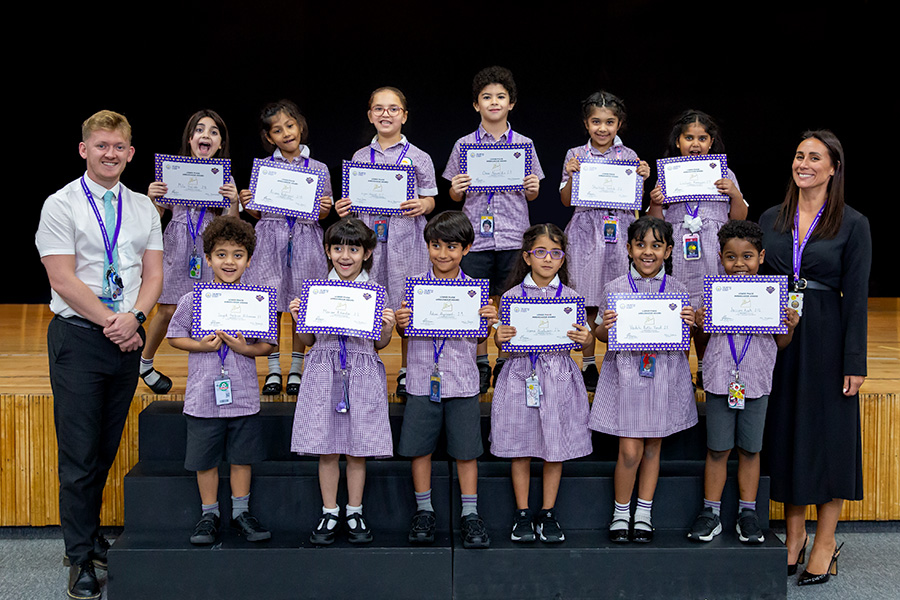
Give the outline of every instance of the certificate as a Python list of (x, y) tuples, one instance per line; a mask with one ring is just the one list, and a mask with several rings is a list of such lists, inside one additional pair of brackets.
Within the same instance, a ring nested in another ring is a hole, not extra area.
[(630, 210), (640, 210), (643, 197), (643, 178), (637, 174), (638, 160), (620, 160), (586, 157), (579, 160), (581, 164), (580, 170), (572, 173), (572, 190), (571, 205), (576, 206)]
[(219, 195), (219, 188), (231, 180), (231, 163), (229, 159), (201, 159), (192, 157), (158, 154), (154, 155), (156, 180), (165, 183), (167, 187), (166, 195), (160, 198), (159, 202), (198, 207), (210, 207), (229, 208), (230, 200)]
[(278, 341), (278, 331), (276, 291), (271, 287), (209, 283), (196, 283), (193, 289), (193, 305), (191, 331), (193, 337), (204, 337), (220, 330), (233, 335), (240, 333), (246, 338), (257, 338)]
[(509, 341), (502, 344), (502, 350), (506, 352), (544, 352), (548, 351), (581, 349), (582, 345), (568, 338), (567, 332), (573, 330), (573, 323), (585, 325), (585, 315), (584, 298), (579, 296), (553, 298), (501, 297), (500, 318), (502, 324), (516, 327), (516, 336)]
[(616, 321), (609, 330), (608, 349), (612, 351), (639, 351), (650, 350), (667, 351), (688, 350), (690, 342), (689, 326), (681, 317), (681, 309), (690, 303), (688, 294), (653, 293), (649, 294), (618, 293), (609, 295), (607, 307), (617, 313)]
[(364, 163), (344, 161), (342, 169), (343, 176), (342, 183), (343, 196), (352, 199), (352, 211), (382, 215), (402, 215), (405, 211), (399, 207), (403, 202), (416, 198), (415, 168), (409, 165)]
[(704, 331), (708, 333), (743, 333), (780, 334), (787, 333), (787, 325), (783, 323), (784, 312), (788, 299), (788, 278), (784, 275), (757, 275), (753, 276), (704, 276)]
[(407, 305), (411, 312), (409, 326), (404, 330), (407, 336), (447, 337), (452, 338), (474, 337), (479, 338), (487, 337), (488, 333), (487, 321), (478, 315), (478, 311), (490, 302), (489, 291), (489, 281), (482, 279), (444, 279), (407, 277), (405, 297)]
[(715, 181), (727, 177), (727, 155), (709, 154), (710, 155), (689, 156), (666, 158), (657, 160), (658, 181), (664, 196), (663, 204), (695, 200), (718, 201), (730, 201), (730, 197), (719, 192), (715, 185)]
[(253, 194), (253, 199), (246, 205), (247, 209), (260, 211), (307, 219), (319, 220), (319, 199), (323, 196), (327, 175), (324, 170), (264, 159), (254, 159), (249, 188)]
[(528, 143), (515, 144), (460, 144), (460, 171), (471, 176), (471, 182), (468, 190), (475, 192), (491, 192), (520, 191), (524, 189), (524, 178), (532, 172), (532, 145)]
[(381, 338), (382, 324), (382, 314), (385, 304), (385, 291), (383, 287), (374, 283), (324, 279), (326, 280), (309, 279), (304, 281), (300, 296), (301, 300), (296, 330), (299, 333), (342, 335), (377, 340)]

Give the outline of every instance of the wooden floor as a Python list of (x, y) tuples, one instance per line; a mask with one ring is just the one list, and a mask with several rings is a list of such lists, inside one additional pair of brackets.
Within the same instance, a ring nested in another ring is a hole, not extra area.
[[(46, 329), (52, 314), (46, 305), (0, 304), (0, 394), (50, 394), (46, 346)], [(900, 393), (900, 298), (871, 298), (869, 302), (868, 339), (868, 377), (860, 391), (865, 394), (885, 394)], [(183, 393), (187, 374), (187, 354), (174, 349), (164, 342), (157, 353), (155, 366), (174, 380), (173, 393)], [(389, 391), (393, 391), (396, 377), (400, 364), (400, 341), (395, 335), (391, 344), (380, 353), (387, 370)], [(290, 348), (290, 319), (284, 318), (282, 324), (282, 350), (287, 353)], [(258, 358), (258, 367), (261, 381), (267, 370), (265, 358)], [(282, 372), (287, 373), (289, 365), (289, 355), (282, 355)], [(137, 393), (149, 393), (148, 389), (140, 383)], [(497, 353), (492, 341), (488, 346), (492, 357)], [(598, 343), (597, 356), (603, 356), (603, 344)], [(576, 361), (580, 361), (580, 354), (575, 354)], [(692, 368), (696, 364), (692, 353)]]

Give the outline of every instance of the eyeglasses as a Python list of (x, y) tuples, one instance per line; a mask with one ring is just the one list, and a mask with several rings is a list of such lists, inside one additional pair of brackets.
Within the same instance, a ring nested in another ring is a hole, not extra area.
[(527, 252), (533, 256), (538, 259), (543, 259), (549, 254), (553, 260), (561, 260), (565, 256), (565, 252), (561, 249), (556, 248), (549, 250), (545, 248), (539, 247)]
[(404, 109), (399, 106), (393, 105), (388, 107), (378, 106), (374, 106), (370, 108), (370, 110), (374, 116), (380, 116), (387, 112), (391, 116), (396, 116), (403, 112)]

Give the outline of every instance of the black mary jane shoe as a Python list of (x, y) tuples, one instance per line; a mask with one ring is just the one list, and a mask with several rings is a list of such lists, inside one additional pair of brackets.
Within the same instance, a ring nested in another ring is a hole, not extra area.
[(652, 542), (654, 535), (654, 531), (652, 528), (649, 530), (633, 527), (632, 536), (632, 541), (636, 543), (648, 543)]
[[(295, 372), (291, 372), (288, 377), (288, 382), (285, 387), (285, 390), (288, 395), (293, 395), (295, 396), (299, 394), (300, 386), (301, 373)], [(295, 377), (297, 381), (292, 381)]]
[(609, 540), (612, 542), (621, 544), (631, 542), (630, 522), (624, 519), (617, 519), (611, 522), (611, 526), (617, 523), (625, 523), (626, 527), (623, 529), (609, 530)]
[(819, 574), (813, 574), (806, 570), (802, 573), (798, 579), (798, 586), (822, 584), (828, 581), (832, 575), (837, 576), (838, 572), (837, 563), (843, 543), (837, 547), (837, 548), (833, 554), (828, 568), (825, 573)]
[(266, 377), (262, 390), (262, 395), (279, 395), (282, 391), (282, 377), (280, 373), (269, 373)]
[[(153, 368), (139, 375), (146, 385), (157, 395), (161, 395), (169, 393), (173, 385), (172, 379)], [(154, 373), (155, 373), (159, 376), (152, 385), (146, 382), (146, 377)]]

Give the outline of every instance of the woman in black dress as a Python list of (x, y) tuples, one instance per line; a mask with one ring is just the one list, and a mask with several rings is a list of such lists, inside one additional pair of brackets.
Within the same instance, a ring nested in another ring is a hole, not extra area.
[(793, 574), (804, 559), (808, 539), (805, 524), (806, 505), (817, 505), (817, 529), (807, 568), (798, 581), (800, 585), (824, 582), (835, 568), (839, 550), (834, 536), (844, 500), (862, 499), (861, 435), (858, 391), (866, 375), (867, 294), (871, 257), (871, 240), (868, 219), (844, 203), (844, 158), (841, 144), (831, 131), (806, 132), (794, 155), (791, 180), (784, 203), (766, 211), (760, 219), (766, 256), (763, 267), (766, 273), (788, 275), (795, 291), (802, 293), (802, 315), (791, 344), (777, 356), (765, 430), (772, 499), (784, 502), (787, 528), (788, 574)]

